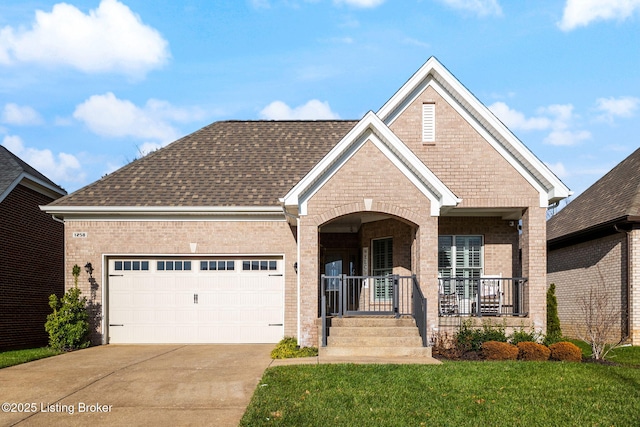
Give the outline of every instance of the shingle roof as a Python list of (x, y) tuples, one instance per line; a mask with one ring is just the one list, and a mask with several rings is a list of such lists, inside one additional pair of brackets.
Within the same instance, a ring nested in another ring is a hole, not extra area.
[(2, 194), (24, 173), (42, 182), (61, 194), (66, 194), (64, 190), (28, 164), (12, 153), (5, 146), (0, 146), (0, 194)]
[(547, 226), (547, 239), (550, 240), (568, 235), (631, 216), (640, 216), (640, 147), (615, 167), (603, 177), (582, 193), (548, 221)]
[(65, 197), (54, 202), (49, 206), (138, 206), (142, 207), (163, 206), (182, 206), (189, 207), (212, 206), (226, 207), (237, 206), (275, 206), (279, 204), (278, 199), (284, 196), (322, 157), (328, 153), (358, 121), (222, 121), (213, 123), (150, 154)]

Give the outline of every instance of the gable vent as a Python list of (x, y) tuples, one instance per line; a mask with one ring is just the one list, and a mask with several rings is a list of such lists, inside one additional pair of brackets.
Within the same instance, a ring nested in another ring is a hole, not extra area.
[(424, 103), (422, 107), (422, 142), (435, 142), (435, 103)]

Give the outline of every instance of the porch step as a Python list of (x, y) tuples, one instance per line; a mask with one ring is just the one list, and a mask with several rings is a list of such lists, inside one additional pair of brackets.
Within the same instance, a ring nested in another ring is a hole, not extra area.
[(355, 317), (345, 318), (332, 318), (327, 339), (327, 347), (319, 347), (320, 356), (331, 357), (376, 357), (380, 358), (425, 357), (431, 357), (431, 347), (422, 347), (422, 340), (413, 318), (375, 317)]

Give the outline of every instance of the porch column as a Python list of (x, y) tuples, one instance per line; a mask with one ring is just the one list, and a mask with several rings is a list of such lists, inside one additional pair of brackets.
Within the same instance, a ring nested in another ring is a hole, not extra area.
[(297, 342), (301, 346), (309, 346), (318, 347), (318, 334), (316, 322), (318, 315), (318, 230), (316, 223), (310, 224), (308, 217), (300, 217), (300, 224), (300, 259), (298, 269), (298, 273), (300, 277), (300, 335)]
[(534, 207), (528, 207), (524, 213), (522, 219), (522, 276), (528, 278), (529, 304), (529, 315), (535, 329), (540, 332), (546, 333), (546, 293), (547, 289), (546, 276), (546, 208)]
[(415, 272), (424, 296), (427, 300), (427, 333), (430, 334), (438, 327), (438, 254), (438, 217), (426, 217), (419, 225), (416, 238), (417, 242), (417, 263)]

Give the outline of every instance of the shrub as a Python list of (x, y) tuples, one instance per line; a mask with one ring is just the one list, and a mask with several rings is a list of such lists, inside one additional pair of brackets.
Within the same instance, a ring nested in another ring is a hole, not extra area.
[(488, 341), (483, 343), (481, 347), (482, 351), (482, 355), (484, 359), (489, 360), (517, 360), (519, 351), (517, 347), (511, 344), (504, 342), (492, 341)]
[(53, 312), (47, 316), (47, 320), (45, 324), (45, 329), (49, 335), (49, 346), (53, 349), (59, 351), (69, 351), (88, 347), (91, 344), (88, 338), (90, 332), (88, 320), (88, 313), (86, 307), (87, 300), (86, 297), (80, 297), (81, 292), (77, 285), (80, 272), (80, 266), (74, 265), (72, 272), (74, 279), (75, 286), (67, 291), (60, 300), (54, 293), (49, 298), (49, 305)]
[(565, 361), (580, 362), (582, 359), (582, 352), (580, 348), (574, 344), (569, 342), (559, 342), (549, 346), (550, 352), (550, 359), (560, 361)]
[(311, 347), (298, 347), (296, 338), (292, 337), (284, 337), (271, 352), (271, 359), (278, 359), (295, 358), (304, 357), (313, 357), (318, 355), (318, 351), (317, 348)]
[(472, 328), (470, 319), (462, 322), (462, 323), (456, 335), (456, 344), (459, 350), (463, 352), (473, 351), (477, 351), (481, 350), (482, 344), (489, 341), (507, 342), (507, 338), (505, 332), (505, 327), (502, 325), (494, 325), (490, 323), (486, 323), (482, 325), (482, 328)]
[(555, 284), (551, 283), (548, 288), (546, 297), (547, 311), (547, 328), (544, 343), (548, 345), (558, 342), (562, 339), (562, 333), (558, 314), (557, 299), (555, 295)]
[(538, 342), (540, 338), (540, 334), (532, 328), (527, 332), (522, 327), (514, 332), (509, 338), (508, 342), (514, 345), (516, 345), (522, 342)]
[(528, 361), (545, 361), (549, 359), (550, 355), (550, 349), (544, 345), (533, 342), (521, 342), (516, 345), (519, 351), (518, 355), (518, 359)]

